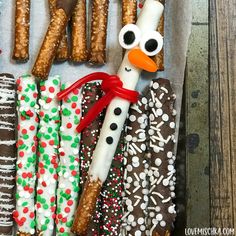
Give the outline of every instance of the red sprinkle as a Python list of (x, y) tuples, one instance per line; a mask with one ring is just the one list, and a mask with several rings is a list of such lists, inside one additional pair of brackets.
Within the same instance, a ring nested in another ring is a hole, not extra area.
[(74, 110), (75, 109), (77, 105), (76, 103), (72, 103), (71, 106)]
[(70, 208), (68, 207), (66, 207), (65, 210), (66, 213), (69, 213), (70, 212)]
[(55, 89), (53, 87), (49, 87), (49, 92), (54, 93)]
[(47, 88), (43, 85), (43, 87), (42, 85), (40, 89), (42, 90), (40, 91), (45, 91), (46, 89)]
[(32, 212), (29, 214), (30, 218), (34, 218), (35, 215), (34, 212)]
[(67, 204), (68, 206), (72, 206), (73, 204), (73, 200), (68, 200)]
[(29, 211), (28, 207), (26, 207), (23, 209), (23, 213), (25, 213), (25, 214)]
[(37, 192), (40, 196), (43, 192), (43, 190), (42, 189), (38, 189)]
[(81, 110), (80, 109), (76, 109), (75, 112), (76, 114), (80, 114)]
[(19, 154), (20, 157), (23, 157), (24, 156), (24, 152), (22, 151), (20, 151)]
[(67, 125), (66, 125), (68, 129), (72, 128), (72, 124), (71, 123), (67, 123)]
[(66, 194), (70, 194), (71, 192), (71, 190), (69, 189), (67, 189), (65, 190)]
[(35, 126), (31, 125), (33, 126), (30, 126), (30, 130), (33, 131), (35, 130)]

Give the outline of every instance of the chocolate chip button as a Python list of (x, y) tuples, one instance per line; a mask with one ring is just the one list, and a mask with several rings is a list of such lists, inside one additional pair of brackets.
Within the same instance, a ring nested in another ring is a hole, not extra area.
[(109, 136), (109, 137), (106, 138), (106, 142), (109, 144), (112, 144), (113, 142), (113, 138)]
[(120, 108), (115, 108), (114, 113), (116, 115), (120, 115), (122, 111)]
[(116, 123), (112, 123), (110, 126), (111, 131), (112, 130), (116, 130), (118, 126), (117, 125)]

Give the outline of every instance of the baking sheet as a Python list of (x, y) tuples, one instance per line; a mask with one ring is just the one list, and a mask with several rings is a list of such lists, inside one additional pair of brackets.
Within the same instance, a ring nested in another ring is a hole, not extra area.
[[(140, 92), (149, 83), (151, 78), (166, 78), (170, 79), (177, 97), (176, 104), (177, 115), (176, 138), (177, 141), (180, 114), (185, 67), (188, 41), (191, 30), (191, 20), (192, 16), (191, 9), (191, 2), (188, 0), (166, 0), (165, 17), (165, 71), (154, 74), (143, 73), (137, 88)], [(16, 78), (25, 73), (30, 73), (32, 67), (48, 25), (49, 19), (48, 0), (32, 0), (31, 5), (30, 49), (30, 60), (26, 63), (18, 64), (11, 60), (13, 36), (14, 30), (14, 6), (15, 0), (0, 0), (0, 47), (1, 51), (0, 60), (0, 73), (7, 72), (12, 73)], [(122, 57), (122, 50), (118, 42), (118, 34), (121, 27), (121, 0), (110, 0), (108, 28), (107, 64), (100, 67), (89, 66), (88, 64), (74, 64), (69, 62), (65, 62), (60, 64), (54, 64), (51, 71), (50, 75), (60, 74), (63, 81), (74, 81), (94, 71), (102, 71), (114, 74), (118, 70)], [(89, 13), (88, 22), (90, 18), (91, 6), (92, 0), (88, 0), (88, 5)]]

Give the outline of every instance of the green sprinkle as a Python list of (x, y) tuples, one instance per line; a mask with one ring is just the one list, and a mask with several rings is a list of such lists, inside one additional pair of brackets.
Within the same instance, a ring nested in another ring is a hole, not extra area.
[(77, 102), (78, 101), (78, 97), (76, 96), (72, 96), (71, 100), (74, 102)]
[(42, 231), (46, 231), (47, 230), (47, 226), (46, 225), (42, 225), (41, 229)]
[(65, 116), (70, 116), (71, 115), (71, 111), (69, 109), (65, 108), (62, 110), (62, 114)]
[(54, 85), (58, 85), (59, 84), (59, 80), (57, 79), (53, 79), (53, 83)]
[(46, 211), (49, 207), (47, 204), (44, 204), (43, 207)]
[(32, 228), (35, 228), (36, 223), (34, 222), (36, 221), (32, 221), (30, 224), (31, 229)]

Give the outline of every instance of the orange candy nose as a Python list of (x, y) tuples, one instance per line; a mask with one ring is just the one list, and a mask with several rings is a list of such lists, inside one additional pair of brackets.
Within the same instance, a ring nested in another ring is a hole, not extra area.
[(128, 54), (128, 58), (130, 62), (131, 63), (138, 68), (149, 72), (156, 72), (158, 68), (155, 62), (150, 58), (143, 52), (139, 49), (135, 48), (137, 49), (132, 49)]

